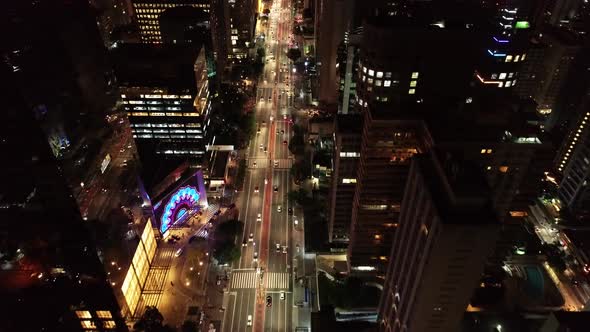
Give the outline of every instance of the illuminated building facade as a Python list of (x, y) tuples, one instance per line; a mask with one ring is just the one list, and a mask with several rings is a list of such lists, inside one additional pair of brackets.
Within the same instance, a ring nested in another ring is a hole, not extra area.
[(560, 29), (554, 28), (544, 30), (542, 35), (532, 39), (528, 54), (527, 60), (523, 63), (520, 74), (520, 85), (514, 88), (514, 92), (522, 98), (531, 98), (537, 103), (537, 112), (545, 117), (551, 114), (558, 108), (558, 98), (562, 93), (562, 89), (568, 78), (576, 57), (581, 46), (581, 41), (579, 37), (568, 31)]
[(352, 217), (349, 237), (348, 256), (349, 269), (355, 273), (370, 273), (380, 275), (384, 275), (388, 257), (395, 230), (399, 223), (400, 208), (411, 157), (415, 154), (422, 151), (430, 145), (430, 139), (423, 122), (412, 117), (393, 113), (391, 109), (385, 107), (380, 109), (369, 109), (364, 116), (359, 160), (356, 179), (356, 188), (352, 205)]
[(163, 42), (160, 27), (160, 15), (168, 9), (179, 7), (189, 7), (202, 8), (207, 13), (209, 13), (209, 0), (131, 0), (133, 4), (133, 8), (137, 22), (139, 26), (143, 44), (144, 43), (154, 43), (158, 44)]
[(253, 41), (254, 32), (256, 20), (256, 10), (258, 6), (258, 0), (227, 0), (230, 12), (230, 30), (231, 56), (236, 64), (247, 58), (249, 46)]
[(509, 0), (500, 2), (490, 1), (483, 2), (484, 6), (489, 5), (496, 12), (495, 16), (491, 22), (490, 33), (487, 37), (487, 44), (481, 51), (481, 56), (483, 60), (475, 72), (475, 76), (479, 82), (481, 87), (498, 91), (508, 91), (517, 84), (520, 68), (527, 55), (528, 41), (532, 32), (540, 22), (539, 18), (546, 1), (516, 0)]
[(413, 331), (456, 331), (475, 287), (479, 281), (486, 257), (492, 251), (500, 226), (493, 211), (489, 196), (490, 190), (479, 166), (454, 160), (450, 154), (432, 151), (413, 158), (405, 188), (398, 229), (395, 234), (379, 308), (379, 330), (390, 332)]
[(166, 45), (161, 47), (138, 45), (123, 45), (118, 49), (116, 66), (116, 70), (120, 83), (120, 100), (128, 115), (141, 158), (158, 156), (168, 159), (190, 160), (199, 164), (205, 154), (207, 117), (211, 108), (206, 56), (204, 48), (189, 44)]
[(338, 114), (335, 121), (334, 150), (333, 160), (334, 170), (332, 174), (332, 187), (330, 192), (329, 231), (329, 242), (348, 243), (351, 220), (351, 213), (350, 209), (353, 203), (355, 192), (357, 185), (357, 173), (361, 152), (362, 115), (358, 114)]
[(170, 228), (180, 225), (202, 209), (208, 206), (206, 190), (204, 183), (202, 171), (197, 171), (182, 179), (166, 190), (154, 201), (158, 202), (154, 206), (154, 213), (160, 233), (165, 234)]

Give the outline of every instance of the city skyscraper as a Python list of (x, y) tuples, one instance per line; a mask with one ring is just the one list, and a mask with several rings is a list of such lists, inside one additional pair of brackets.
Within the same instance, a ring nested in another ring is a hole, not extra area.
[(190, 7), (201, 8), (208, 14), (210, 10), (209, 0), (181, 0), (183, 1), (173, 0), (169, 1), (163, 0), (131, 0), (136, 19), (141, 33), (143, 43), (154, 43), (158, 44), (163, 42), (160, 27), (160, 16), (169, 9), (179, 7)]
[(473, 290), (478, 282), (487, 255), (492, 251), (500, 226), (492, 207), (487, 182), (479, 166), (455, 159), (450, 155), (438, 150), (413, 156), (401, 208), (399, 225), (393, 243), (379, 311), (379, 327), (381, 331), (453, 331), (457, 329)]
[(180, 161), (189, 160), (199, 165), (205, 155), (207, 117), (210, 111), (209, 88), (205, 50), (202, 44), (198, 45), (194, 44), (168, 44), (160, 46), (144, 45), (123, 45), (115, 52), (115, 69), (119, 80), (121, 101), (129, 117), (134, 138), (136, 139), (140, 155), (145, 162), (155, 158), (174, 159)]

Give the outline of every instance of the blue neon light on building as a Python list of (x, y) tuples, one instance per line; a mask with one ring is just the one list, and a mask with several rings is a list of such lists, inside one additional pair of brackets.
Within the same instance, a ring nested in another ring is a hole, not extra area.
[[(167, 231), (178, 219), (186, 214), (188, 209), (193, 208), (199, 200), (200, 196), (196, 188), (191, 186), (186, 186), (179, 189), (171, 196), (164, 209), (161, 219), (160, 231), (163, 233)], [(181, 216), (179, 212), (184, 210)]]

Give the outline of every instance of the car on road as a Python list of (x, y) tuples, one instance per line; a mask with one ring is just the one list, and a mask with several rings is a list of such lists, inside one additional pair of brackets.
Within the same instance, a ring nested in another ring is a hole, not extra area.
[(260, 97), (260, 102), (263, 102), (264, 101), (264, 97)]
[(278, 186), (275, 185), (273, 189), (273, 190), (276, 194), (278, 191)]
[(248, 315), (247, 318), (247, 326), (252, 326), (252, 315)]
[(260, 144), (259, 147), (260, 150), (263, 150), (263, 146), (264, 148), (263, 144)]
[(293, 209), (292, 208), (288, 208), (288, 213), (289, 215), (293, 215)]
[(271, 296), (267, 296), (266, 299), (266, 306), (268, 307), (272, 307), (272, 298)]
[(247, 245), (247, 242), (249, 242), (245, 239), (244, 238), (242, 245), (244, 247), (248, 246)]
[(263, 151), (265, 152), (263, 153), (267, 153), (268, 150), (267, 147), (264, 147)]
[(268, 98), (269, 103), (271, 101), (272, 99), (272, 98), (270, 95)]
[(257, 222), (258, 222), (262, 221), (261, 214), (262, 213), (258, 213), (257, 216)]
[(253, 167), (256, 167), (257, 166), (257, 162), (255, 160), (253, 163)]
[(282, 134), (284, 134), (285, 132), (282, 128), (280, 132)]
[(286, 140), (284, 140), (283, 143), (285, 145), (287, 145), (288, 144)]
[(250, 233), (248, 240), (249, 242), (253, 242), (254, 237), (253, 233)]
[(278, 167), (279, 165), (279, 164), (278, 160), (274, 160), (274, 167)]
[(280, 293), (280, 300), (285, 300), (285, 293), (286, 292), (282, 291)]
[(257, 133), (258, 135), (261, 131), (261, 129), (259, 128), (257, 128)]
[(184, 251), (184, 246), (183, 248), (179, 248), (175, 253), (174, 256), (177, 257), (181, 256), (182, 255)]
[(280, 213), (282, 212), (282, 207), (279, 205), (277, 208), (277, 212)]
[(262, 126), (265, 126), (266, 125), (266, 121), (262, 121)]
[(287, 246), (283, 246), (282, 248), (282, 252), (283, 254), (287, 254)]
[(300, 247), (298, 243), (296, 246), (296, 250), (298, 254), (300, 251)]
[(281, 251), (281, 247), (279, 243), (276, 243), (276, 244), (275, 248), (276, 252), (280, 252)]
[(255, 186), (254, 191), (254, 193), (258, 193), (259, 191), (259, 187), (257, 186)]
[(258, 254), (259, 253), (255, 252), (253, 254), (253, 261), (255, 261), (255, 263), (258, 259)]

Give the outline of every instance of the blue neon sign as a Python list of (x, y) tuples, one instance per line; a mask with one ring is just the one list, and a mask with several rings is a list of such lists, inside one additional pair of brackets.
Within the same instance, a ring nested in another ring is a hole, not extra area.
[(191, 186), (186, 186), (177, 190), (171, 197), (165, 206), (164, 211), (161, 217), (161, 222), (160, 231), (163, 233), (167, 231), (175, 222), (186, 214), (188, 209), (193, 208), (199, 200), (200, 196), (196, 188)]

